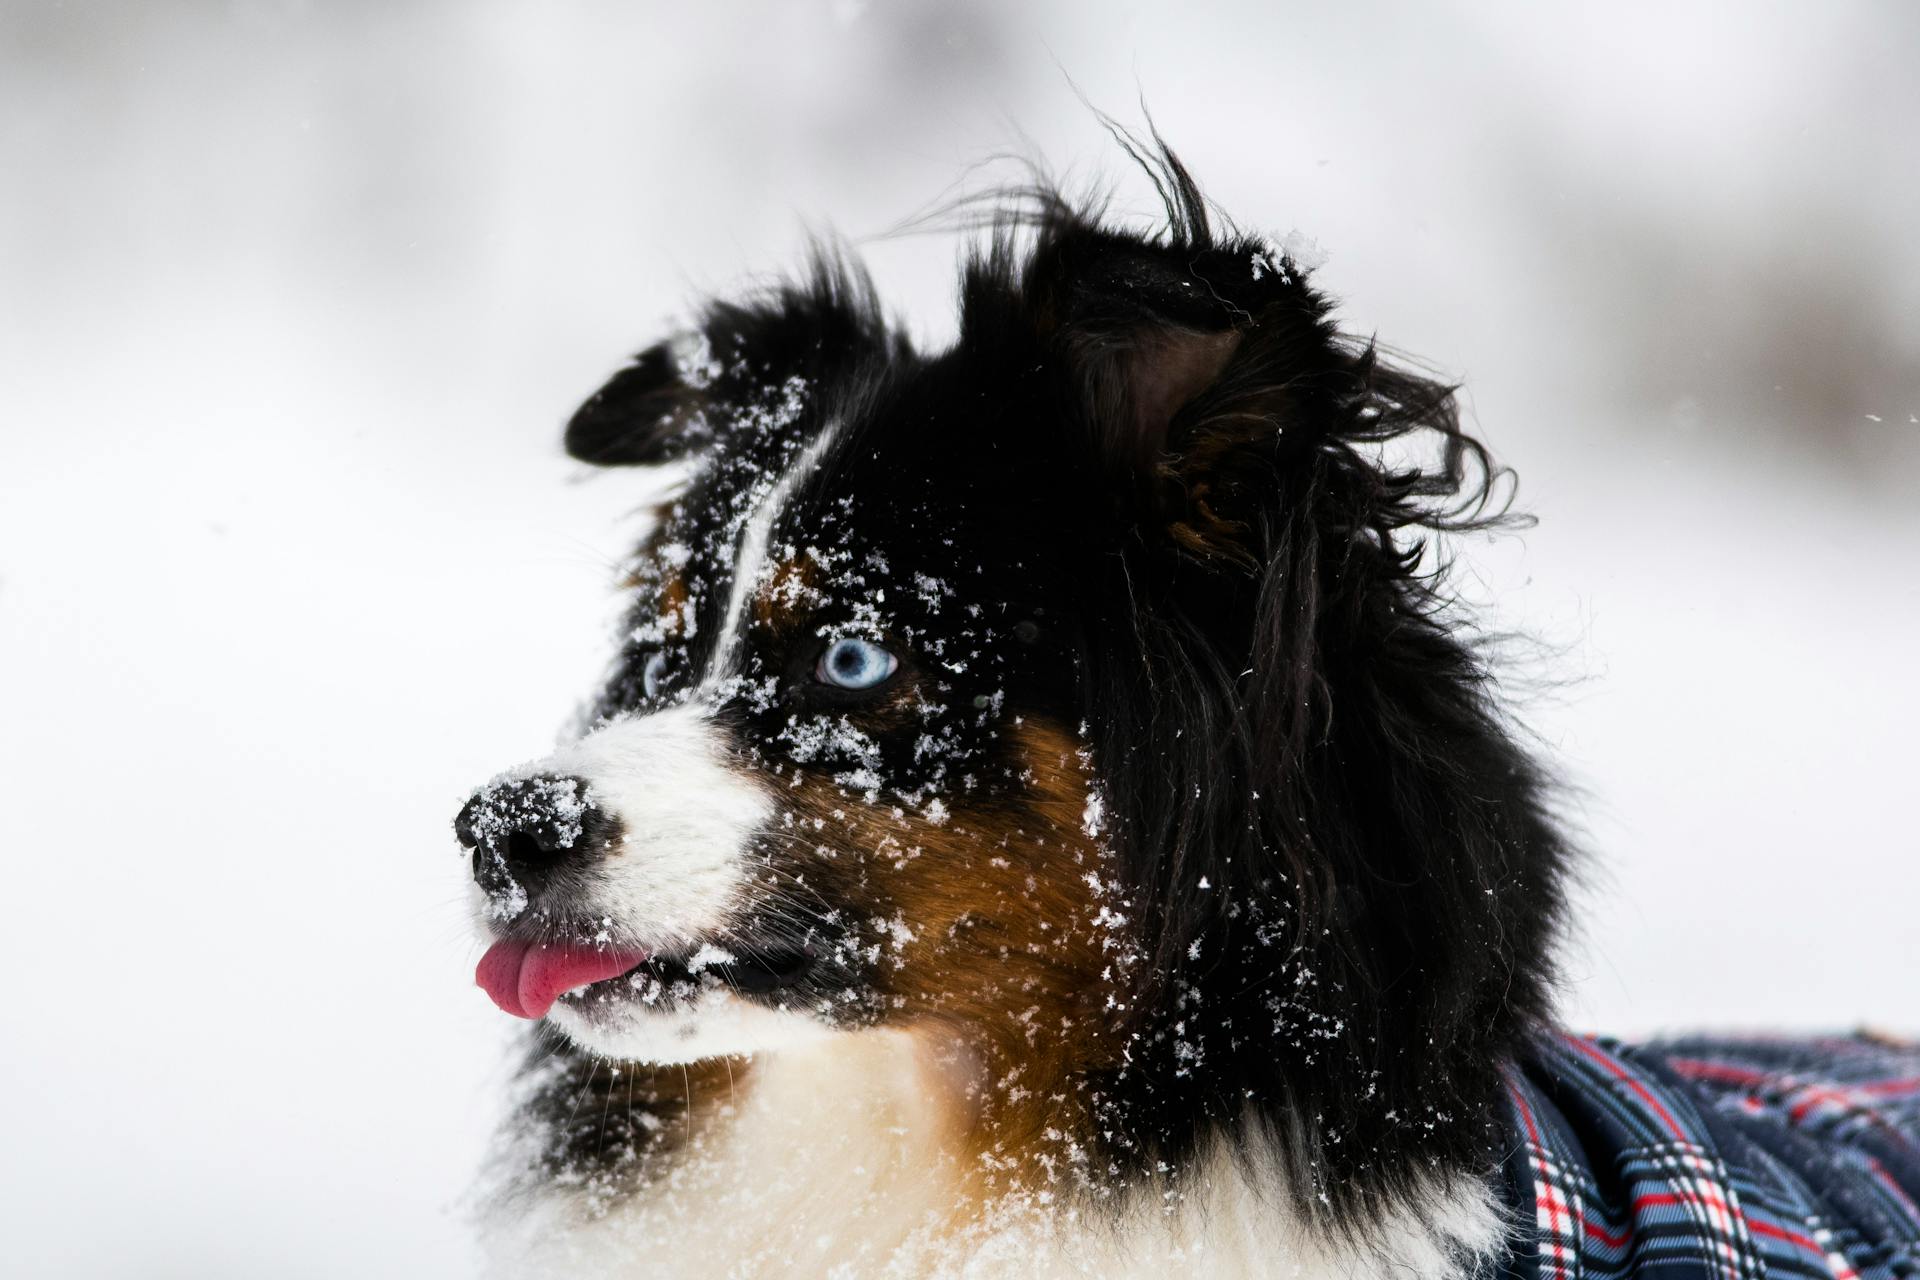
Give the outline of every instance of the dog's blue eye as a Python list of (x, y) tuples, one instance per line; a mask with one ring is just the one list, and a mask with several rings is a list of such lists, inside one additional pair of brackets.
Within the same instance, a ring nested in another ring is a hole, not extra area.
[(643, 668), (642, 677), (643, 691), (649, 699), (656, 698), (659, 694), (667, 673), (668, 661), (664, 651), (655, 651), (648, 658)]
[(855, 637), (844, 637), (833, 642), (822, 655), (816, 669), (816, 679), (825, 684), (851, 690), (871, 689), (884, 681), (897, 669), (898, 663), (894, 655), (882, 647), (870, 641)]

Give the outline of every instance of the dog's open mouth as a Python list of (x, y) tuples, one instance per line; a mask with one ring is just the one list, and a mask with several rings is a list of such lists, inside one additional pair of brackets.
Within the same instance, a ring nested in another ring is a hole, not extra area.
[(766, 994), (798, 983), (813, 965), (818, 954), (812, 946), (721, 947), (710, 943), (684, 951), (656, 953), (614, 947), (501, 939), (490, 946), (476, 968), (476, 982), (503, 1011), (527, 1019), (541, 1019), (561, 997), (634, 999), (645, 1005), (669, 1003), (713, 984), (747, 994)]

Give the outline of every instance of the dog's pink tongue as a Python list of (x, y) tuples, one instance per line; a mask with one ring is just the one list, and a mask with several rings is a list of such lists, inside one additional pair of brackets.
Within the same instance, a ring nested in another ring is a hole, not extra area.
[(518, 996), (520, 975), (531, 944), (509, 940), (499, 940), (489, 947), (477, 966), (475, 980), (501, 1010), (520, 1017), (528, 1017)]
[(541, 945), (509, 940), (495, 942), (482, 957), (476, 970), (476, 982), (503, 1011), (522, 1018), (539, 1019), (546, 1014), (560, 994), (623, 974), (647, 960), (645, 951), (562, 945)]

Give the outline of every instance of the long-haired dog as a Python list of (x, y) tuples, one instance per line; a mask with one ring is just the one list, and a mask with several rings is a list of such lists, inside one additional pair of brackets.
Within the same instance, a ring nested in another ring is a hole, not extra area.
[(1453, 613), (1431, 537), (1498, 519), (1486, 453), (1460, 429), (1450, 389), (1396, 367), (1341, 331), (1300, 267), (1262, 239), (1223, 232), (1177, 159), (1154, 158), (1169, 221), (1144, 235), (1041, 192), (965, 265), (957, 342), (926, 354), (889, 327), (859, 270), (829, 255), (803, 280), (749, 301), (712, 303), (691, 330), (642, 353), (579, 409), (565, 436), (574, 457), (610, 467), (678, 465), (681, 479), (633, 561), (621, 654), (575, 739), (480, 789), (458, 816), (487, 943), (478, 981), (505, 1011), (539, 1021), (487, 1217), (504, 1273), (893, 1275), (1447, 1275), (1494, 1267), (1574, 1267), (1586, 1238), (1555, 1242), (1537, 1205), (1547, 1185), (1568, 1221), (1607, 1223), (1610, 1183), (1548, 1185), (1580, 1162), (1553, 1137), (1582, 1131), (1559, 1057), (1642, 1074), (1627, 1050), (1551, 1034), (1548, 987), (1569, 859), (1539, 771), (1496, 706), (1487, 669)]

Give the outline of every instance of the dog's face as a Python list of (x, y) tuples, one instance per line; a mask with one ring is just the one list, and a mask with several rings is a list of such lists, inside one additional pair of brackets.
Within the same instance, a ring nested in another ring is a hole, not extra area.
[[(930, 362), (856, 341), (792, 374), (752, 329), (649, 353), (644, 383), (629, 375), (588, 407), (630, 429), (673, 414), (674, 441), (700, 441), (684, 490), (664, 507), (634, 566), (626, 642), (583, 738), (485, 789), (464, 815), (485, 929), (505, 941), (489, 984), (537, 1016), (553, 985), (563, 989), (548, 1016), (581, 1044), (613, 1056), (672, 1062), (762, 1049), (832, 1029), (886, 1022), (1043, 1020), (1046, 1035), (1096, 1020), (1130, 954), (1124, 898), (1103, 855), (1078, 704), (1084, 623), (1074, 597), (1085, 578), (1093, 456), (1070, 453), (1049, 394), (988, 353)], [(520, 944), (558, 944), (563, 958), (518, 950)]]

